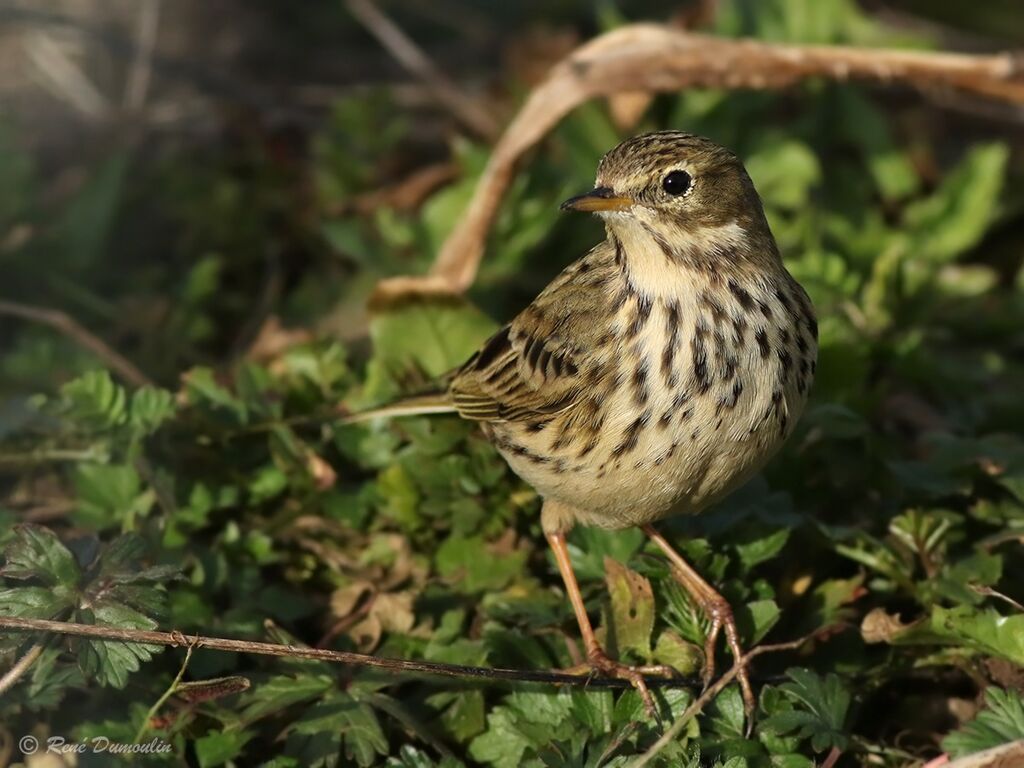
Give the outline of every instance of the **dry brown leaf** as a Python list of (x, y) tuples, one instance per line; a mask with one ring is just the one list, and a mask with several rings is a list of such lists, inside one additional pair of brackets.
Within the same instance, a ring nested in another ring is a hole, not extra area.
[(887, 613), (883, 608), (875, 608), (866, 615), (862, 621), (861, 628), (862, 637), (866, 643), (871, 644), (891, 642), (895, 638), (913, 628), (919, 622), (903, 623), (898, 616)]

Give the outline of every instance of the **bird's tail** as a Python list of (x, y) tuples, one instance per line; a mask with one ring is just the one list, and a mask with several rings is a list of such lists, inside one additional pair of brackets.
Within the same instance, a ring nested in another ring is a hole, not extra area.
[(404, 416), (451, 413), (457, 410), (446, 393), (438, 392), (407, 397), (378, 407), (342, 416), (340, 420), (341, 425), (361, 422), (379, 418), (390, 418)]

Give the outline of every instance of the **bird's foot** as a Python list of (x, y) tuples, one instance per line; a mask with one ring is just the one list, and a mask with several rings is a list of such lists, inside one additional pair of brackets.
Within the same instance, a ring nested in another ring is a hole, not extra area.
[(660, 723), (660, 719), (651, 693), (645, 681), (644, 675), (667, 678), (679, 677), (679, 673), (672, 667), (665, 665), (643, 665), (633, 666), (611, 659), (599, 645), (588, 650), (587, 661), (566, 671), (572, 674), (589, 674), (594, 677), (601, 676), (629, 681), (640, 696), (647, 714), (653, 719)]
[(755, 709), (755, 699), (749, 677), (746, 658), (739, 642), (739, 635), (731, 606), (721, 595), (715, 592), (701, 601), (701, 606), (710, 620), (710, 628), (706, 637), (704, 648), (705, 662), (702, 676), (705, 690), (711, 683), (715, 673), (715, 649), (719, 635), (724, 630), (727, 645), (734, 658), (735, 676), (740, 685), (748, 727), (750, 727)]

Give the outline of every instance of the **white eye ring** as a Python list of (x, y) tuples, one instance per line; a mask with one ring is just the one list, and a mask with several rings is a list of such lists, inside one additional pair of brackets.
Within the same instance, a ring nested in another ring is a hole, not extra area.
[(666, 174), (662, 181), (662, 187), (667, 194), (676, 197), (684, 197), (692, 191), (693, 187), (693, 179), (690, 173), (681, 169), (676, 169)]

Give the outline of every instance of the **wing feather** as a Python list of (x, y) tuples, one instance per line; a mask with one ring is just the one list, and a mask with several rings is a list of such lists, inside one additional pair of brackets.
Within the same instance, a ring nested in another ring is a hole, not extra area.
[(605, 362), (599, 342), (611, 309), (611, 285), (617, 273), (612, 250), (607, 244), (602, 244), (565, 270), (526, 308), (510, 323), (493, 335), (450, 379), (449, 394), (455, 407), (464, 418), (483, 421), (519, 421), (545, 419), (573, 407)]

